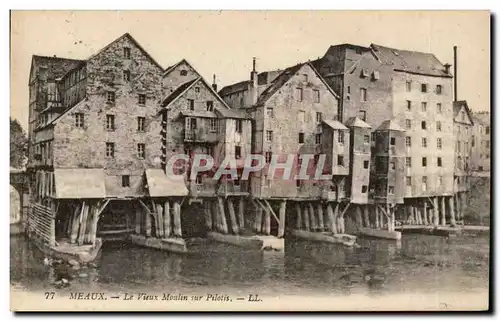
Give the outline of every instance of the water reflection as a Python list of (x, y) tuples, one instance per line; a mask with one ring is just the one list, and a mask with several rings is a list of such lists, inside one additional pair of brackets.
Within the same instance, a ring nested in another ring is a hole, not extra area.
[[(303, 291), (337, 293), (345, 295), (362, 292), (376, 294), (391, 292), (422, 291), (436, 292), (469, 289), (486, 289), (488, 285), (489, 241), (487, 237), (464, 237), (450, 238), (416, 235), (405, 235), (400, 243), (392, 241), (360, 239), (358, 248), (348, 248), (338, 245), (292, 240), (285, 241), (285, 252), (268, 252), (246, 251), (236, 247), (202, 241), (191, 244), (194, 253), (182, 255), (133, 246), (126, 243), (105, 243), (100, 256), (94, 265), (71, 271), (69, 291), (113, 290), (118, 291), (148, 290), (153, 291), (206, 291), (214, 289), (226, 289), (242, 292), (254, 291), (263, 294), (296, 293), (303, 294)], [(52, 287), (61, 274), (53, 268), (42, 265), (44, 255), (22, 237), (11, 237), (11, 283), (15, 286), (21, 286), (33, 289), (46, 289)]]

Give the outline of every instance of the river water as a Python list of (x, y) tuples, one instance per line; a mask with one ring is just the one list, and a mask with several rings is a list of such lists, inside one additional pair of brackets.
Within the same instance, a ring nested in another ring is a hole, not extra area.
[[(489, 276), (489, 236), (465, 235), (449, 238), (425, 235), (405, 234), (399, 244), (392, 241), (360, 239), (360, 248), (348, 249), (334, 245), (287, 240), (285, 252), (266, 252), (246, 251), (227, 245), (195, 241), (191, 246), (196, 253), (179, 255), (146, 248), (137, 247), (124, 242), (105, 243), (95, 266), (69, 271), (66, 277), (70, 279), (70, 286), (64, 291), (85, 291), (122, 293), (126, 291), (138, 291), (184, 293), (220, 292), (245, 295), (249, 293), (257, 293), (262, 296), (295, 295), (333, 293), (349, 295), (355, 293), (374, 294), (420, 292), (436, 295), (439, 291), (454, 292), (487, 292)], [(61, 276), (52, 268), (43, 264), (44, 255), (23, 236), (10, 236), (10, 267), (11, 285), (17, 289), (23, 289), (35, 292), (55, 289), (54, 280)]]

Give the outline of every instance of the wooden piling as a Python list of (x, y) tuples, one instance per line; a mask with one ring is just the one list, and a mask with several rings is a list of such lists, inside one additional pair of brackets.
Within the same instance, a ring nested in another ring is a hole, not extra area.
[(441, 225), (444, 226), (446, 225), (446, 210), (445, 197), (441, 197)]
[(145, 217), (145, 233), (146, 237), (151, 237), (151, 231), (152, 227), (151, 214), (149, 211), (147, 211)]
[(226, 218), (225, 214), (224, 203), (222, 198), (220, 197), (218, 197), (219, 213), (219, 217), (221, 224), (221, 233), (226, 234), (228, 234), (228, 227)]
[(379, 211), (377, 204), (373, 204), (375, 205), (375, 226), (378, 230), (379, 229), (381, 228), (381, 224), (380, 220)]
[(439, 224), (439, 209), (437, 197), (433, 197), (432, 199), (433, 205), (433, 224), (436, 228)]
[(98, 206), (94, 206), (93, 209), (92, 213), (91, 211), (92, 223), (91, 228), (89, 233), (90, 235), (90, 243), (93, 245), (97, 244), (96, 243), (97, 235), (96, 237), (97, 232), (97, 228), (99, 216), (99, 208)]
[(310, 230), (310, 228), (309, 211), (307, 205), (303, 205), (305, 206), (302, 206), (303, 211), (304, 225), (305, 230), (308, 231)]
[(170, 203), (167, 199), (164, 203), (164, 210), (163, 221), (164, 237), (169, 238), (172, 232), (171, 229), (171, 214)]
[(205, 223), (205, 227), (207, 230), (208, 231), (212, 231), (212, 220), (211, 205), (209, 200), (205, 200), (204, 203), (204, 211)]
[(181, 217), (181, 212), (180, 205), (179, 201), (174, 201), (173, 205), (174, 223), (174, 235), (178, 237), (182, 237)]
[(296, 202), (298, 203), (295, 204), (297, 217), (296, 218), (296, 228), (297, 230), (301, 230), (302, 228), (302, 214), (301, 210), (300, 203)]
[(453, 196), (451, 196), (450, 198), (449, 196), (449, 200), (450, 216), (450, 222), (451, 226), (455, 226), (456, 224), (455, 211), (454, 207)]
[(254, 225), (254, 229), (256, 233), (261, 233), (262, 231), (262, 230), (263, 210), (261, 206), (257, 204), (256, 207), (255, 220)]
[(318, 225), (320, 231), (324, 231), (325, 227), (324, 220), (324, 216), (323, 207), (322, 203), (318, 203), (317, 206)]
[(427, 213), (427, 208), (426, 203), (424, 198), (423, 203), (422, 209), (423, 215), (423, 224), (425, 225), (429, 225), (429, 223)]
[(467, 208), (467, 192), (464, 192), (460, 193), (461, 211), (461, 219), (464, 219), (465, 212)]
[(286, 206), (286, 201), (282, 201), (280, 202), (279, 215), (279, 222), (277, 238), (282, 238), (284, 235), (285, 230), (285, 226)]
[(51, 207), (53, 218), (51, 221), (51, 229), (50, 242), (49, 242), (51, 246), (55, 246), (56, 240), (55, 241), (56, 236), (55, 227), (57, 216), (57, 207), (54, 199), (52, 199), (51, 202)]
[(141, 209), (140, 207), (136, 205), (135, 208), (135, 234), (140, 235), (141, 233)]
[(244, 210), (244, 199), (245, 198), (241, 197), (239, 199), (238, 213), (239, 225), (240, 229), (244, 229), (245, 227)]
[(236, 235), (240, 234), (239, 233), (239, 228), (238, 223), (236, 217), (233, 200), (229, 198), (227, 201), (228, 201), (228, 207), (230, 216), (231, 226), (232, 232)]
[(85, 202), (83, 202), (82, 205), (78, 205), (75, 209), (73, 216), (72, 227), (71, 231), (70, 242), (71, 244), (75, 244), (77, 240), (78, 236), (79, 227), (82, 213), (83, 213), (84, 207)]
[[(333, 211), (332, 204), (328, 202), (327, 207), (328, 225), (330, 229), (331, 232), (335, 234), (337, 233), (335, 218), (334, 209)], [(338, 206), (337, 204), (336, 207)], [(338, 213), (338, 208), (337, 211)]]
[(313, 207), (311, 203), (308, 203), (309, 215), (310, 220), (311, 222), (310, 226), (312, 231), (317, 231), (318, 229), (317, 221), (315, 216), (315, 212)]
[(164, 226), (163, 211), (163, 207), (160, 202), (155, 204), (156, 205), (157, 223), (158, 228), (157, 229), (159, 233), (157, 235), (158, 238), (163, 238), (165, 234), (164, 233)]
[(271, 229), (271, 214), (268, 208), (267, 210), (264, 210), (263, 230), (264, 235), (270, 235)]
[(370, 228), (371, 226), (369, 217), (369, 213), (368, 204), (367, 204), (363, 206), (363, 211), (364, 215), (365, 225), (366, 228)]
[(83, 207), (83, 211), (81, 216), (81, 220), (79, 228), (78, 243), (80, 246), (84, 244), (84, 239), (86, 232), (87, 219), (88, 213), (89, 205), (88, 205), (84, 203)]
[(362, 228), (363, 226), (363, 219), (362, 214), (361, 205), (357, 205), (356, 208), (356, 218), (357, 228)]

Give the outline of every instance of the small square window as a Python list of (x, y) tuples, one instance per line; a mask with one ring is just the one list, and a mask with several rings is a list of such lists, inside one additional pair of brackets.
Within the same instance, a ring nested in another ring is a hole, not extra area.
[(427, 129), (426, 125), (426, 121), (422, 121), (421, 123), (421, 127), (424, 131), (425, 130)]
[(128, 175), (123, 175), (122, 178), (122, 187), (130, 187), (130, 176)]
[(411, 168), (412, 166), (412, 161), (411, 157), (406, 157), (406, 167)]
[(442, 138), (437, 138), (437, 147), (438, 149), (442, 149)]
[(368, 169), (369, 167), (369, 161), (365, 160), (363, 163), (364, 167), (364, 169)]
[(442, 86), (440, 85), (436, 85), (436, 92), (437, 94), (441, 94), (442, 92)]
[(368, 189), (367, 185), (362, 185), (362, 190), (360, 191), (364, 194), (365, 193), (367, 193)]
[(200, 87), (195, 87), (195, 92), (198, 93), (200, 92)]
[(391, 170), (395, 170), (396, 168), (396, 163), (394, 162), (390, 162), (390, 168)]
[(422, 167), (426, 167), (427, 165), (427, 158), (426, 157), (422, 157)]
[(131, 76), (130, 71), (126, 70), (124, 70), (123, 73), (123, 80), (129, 82), (131, 78)]
[(130, 48), (126, 47), (124, 47), (123, 50), (124, 54), (124, 58), (126, 59), (130, 59), (131, 55), (131, 53)]
[(269, 143), (270, 142), (273, 140), (273, 131), (271, 131), (267, 130), (266, 133), (266, 139)]
[(114, 103), (115, 101), (115, 92), (109, 91), (107, 93), (107, 102), (110, 103)]
[(212, 112), (214, 109), (213, 101), (207, 101), (206, 103), (207, 111), (208, 111)]
[(427, 91), (427, 84), (421, 84), (421, 92), (426, 93)]
[(361, 100), (362, 102), (366, 102), (367, 100), (367, 89), (365, 88), (360, 88)]
[(304, 143), (304, 133), (299, 133), (299, 135), (298, 139), (299, 143)]
[(319, 134), (316, 134), (315, 137), (315, 143), (319, 145), (320, 143), (321, 145), (321, 136), (323, 135)]
[(145, 158), (145, 145), (144, 143), (141, 143), (137, 144), (137, 154), (138, 158), (143, 159)]
[(405, 123), (406, 125), (406, 129), (411, 129), (412, 125), (411, 127), (411, 119), (406, 119)]
[(443, 158), (439, 157), (437, 159), (437, 165), (438, 167), (442, 167), (442, 159)]
[(423, 137), (425, 138), (422, 138), (422, 146), (423, 148), (427, 148), (427, 138)]
[(442, 122), (438, 121), (436, 123), (436, 131), (441, 131), (441, 123)]
[(180, 75), (183, 76), (187, 76), (187, 70), (183, 70), (185, 69), (181, 70), (180, 71)]
[(390, 140), (390, 145), (392, 146), (396, 145), (396, 138), (395, 137), (391, 137)]
[(139, 94), (138, 97), (138, 104), (142, 106), (146, 104), (146, 95), (144, 94)]
[(337, 165), (340, 166), (344, 166), (344, 156), (342, 155), (338, 155), (337, 158)]

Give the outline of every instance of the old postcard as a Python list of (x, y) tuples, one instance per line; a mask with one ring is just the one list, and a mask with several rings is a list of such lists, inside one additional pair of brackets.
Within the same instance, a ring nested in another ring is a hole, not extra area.
[(490, 253), (490, 12), (483, 11), (11, 11), (10, 228), (10, 297), (12, 311), (458, 311), (489, 309)]

